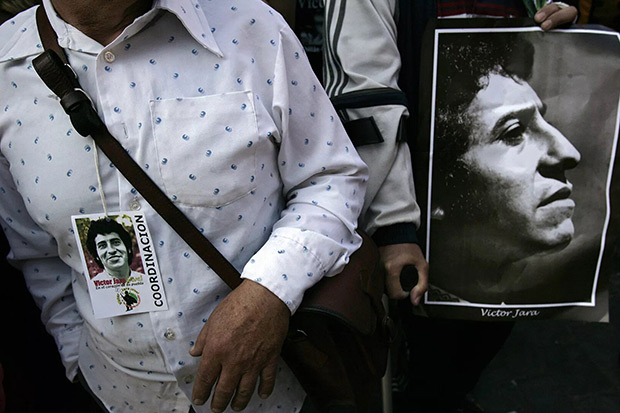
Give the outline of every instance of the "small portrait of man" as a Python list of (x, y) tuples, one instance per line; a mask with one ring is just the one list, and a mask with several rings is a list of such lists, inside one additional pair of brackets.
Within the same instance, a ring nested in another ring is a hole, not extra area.
[[(587, 207), (576, 202), (574, 178), (578, 176), (582, 159), (581, 148), (546, 118), (548, 108), (530, 82), (535, 61), (535, 47), (525, 34), (465, 34), (445, 36), (437, 50), (437, 73), (433, 143), (432, 189), (429, 210), (430, 258), (430, 281), (435, 288), (429, 294), (430, 299), (487, 304), (527, 304), (544, 300), (544, 289), (553, 288), (542, 281), (557, 278), (553, 271), (539, 270), (532, 263), (544, 256), (549, 264), (558, 252), (566, 250), (576, 238), (574, 211)], [(592, 282), (595, 270), (593, 266), (583, 273)], [(530, 288), (538, 290), (533, 296), (526, 293)], [(589, 298), (592, 287), (582, 295)], [(581, 194), (590, 190), (582, 186)], [(558, 294), (552, 293), (553, 300), (557, 300)]]
[(87, 250), (93, 258), (100, 271), (91, 279), (97, 285), (110, 285), (109, 281), (112, 281), (111, 285), (122, 285), (133, 280), (140, 279), (142, 274), (131, 269), (130, 266), (134, 258), (134, 254), (131, 237), (128, 231), (119, 223), (113, 219), (107, 217), (91, 221), (86, 236), (85, 244)]

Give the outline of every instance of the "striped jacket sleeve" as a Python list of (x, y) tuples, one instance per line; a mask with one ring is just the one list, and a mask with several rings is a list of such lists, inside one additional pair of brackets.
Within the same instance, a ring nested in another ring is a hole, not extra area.
[[(397, 0), (327, 0), (325, 7), (324, 81), (326, 90), (336, 105), (348, 131), (362, 158), (369, 166), (370, 177), (364, 206), (360, 220), (361, 227), (371, 234), (382, 234), (380, 244), (417, 241), (415, 230), (420, 224), (420, 210), (416, 202), (409, 148), (401, 135), (403, 119), (409, 115), (403, 99), (399, 99), (398, 79), (400, 67), (400, 58), (396, 40), (396, 23), (394, 17)], [(387, 229), (392, 233), (385, 237)]]

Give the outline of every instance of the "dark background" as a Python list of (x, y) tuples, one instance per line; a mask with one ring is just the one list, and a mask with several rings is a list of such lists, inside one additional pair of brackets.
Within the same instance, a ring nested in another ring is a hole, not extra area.
[(5, 376), (1, 384), (6, 395), (6, 413), (40, 413), (44, 412), (57, 413), (87, 413), (93, 411), (90, 397), (79, 384), (73, 384), (65, 376), (65, 370), (61, 362), (54, 340), (45, 330), (40, 319), (40, 313), (26, 288), (22, 274), (9, 265), (5, 259), (9, 249), (4, 234), (0, 231), (0, 272), (2, 281), (0, 289), (0, 323), (2, 331), (0, 342), (0, 365)]

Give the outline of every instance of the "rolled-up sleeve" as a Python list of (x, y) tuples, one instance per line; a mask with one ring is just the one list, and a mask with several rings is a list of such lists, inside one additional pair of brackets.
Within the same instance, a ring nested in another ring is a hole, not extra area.
[(272, 113), (278, 126), (277, 136), (272, 137), (279, 147), (278, 162), (286, 203), (279, 220), (275, 223), (271, 237), (244, 268), (243, 277), (259, 282), (283, 300), (292, 312), (297, 309), (305, 291), (325, 276), (332, 276), (342, 271), (350, 256), (361, 245), (361, 237), (355, 232), (358, 217), (362, 209), (367, 179), (367, 168), (356, 152), (326, 94), (317, 80), (298, 40), (289, 29), (282, 29), (274, 72)]

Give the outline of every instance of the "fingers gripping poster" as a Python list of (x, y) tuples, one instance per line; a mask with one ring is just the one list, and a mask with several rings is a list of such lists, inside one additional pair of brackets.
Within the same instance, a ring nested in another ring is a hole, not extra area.
[(424, 299), (424, 309), (432, 316), (478, 319), (489, 321), (546, 318), (568, 318), (606, 322), (609, 277), (619, 271), (620, 178), (617, 167), (620, 85), (620, 41), (617, 32), (577, 29), (546, 32), (534, 27), (453, 28), (435, 28), (425, 65), (434, 68), (420, 85), (428, 106), (422, 111), (421, 124), (425, 125), (416, 146), (426, 146), (428, 156), (425, 165), (425, 248), (430, 267), (430, 288)]

